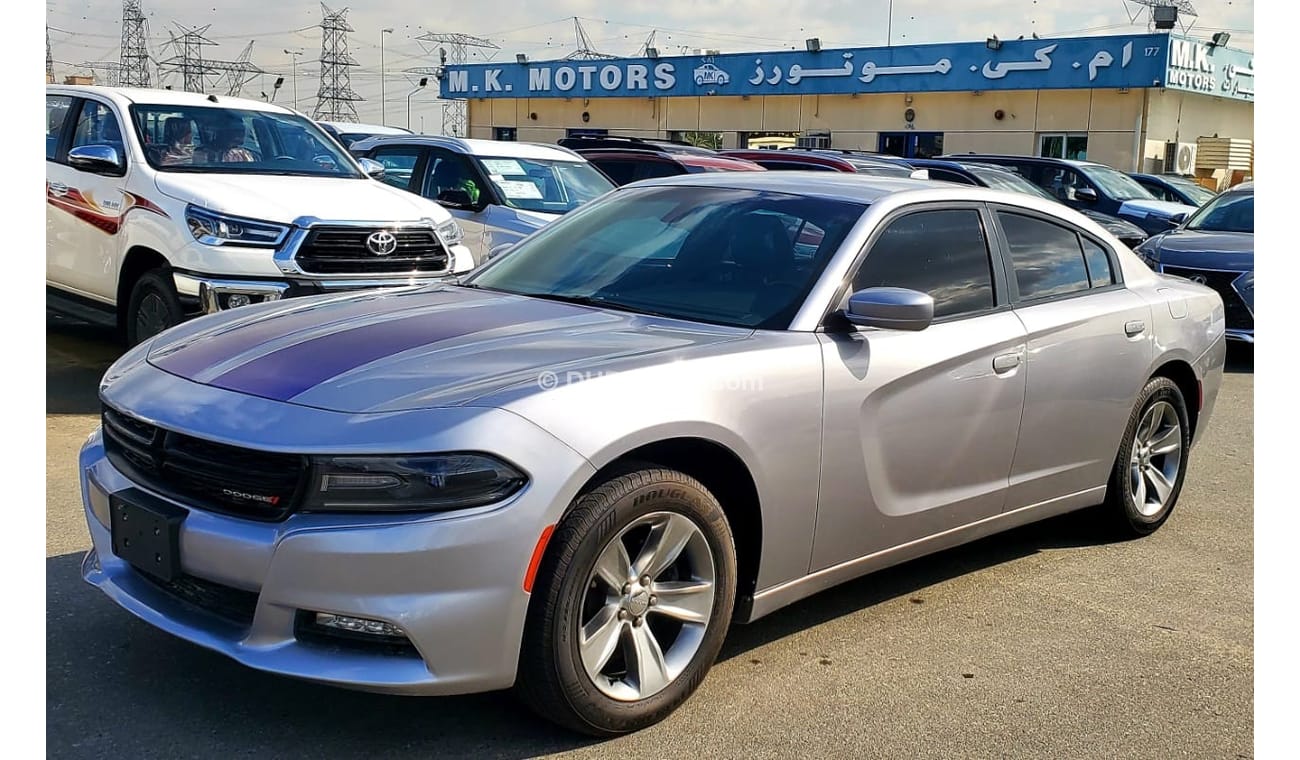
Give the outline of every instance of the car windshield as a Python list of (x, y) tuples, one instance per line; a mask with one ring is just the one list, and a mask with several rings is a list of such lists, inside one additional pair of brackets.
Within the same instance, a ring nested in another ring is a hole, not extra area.
[(828, 260), (866, 209), (860, 204), (776, 193), (714, 187), (650, 187), (621, 190), (542, 229), (469, 278), (468, 286), (711, 323), (754, 328), (781, 329), (788, 327)]
[(586, 162), (510, 157), (479, 157), (477, 160), (508, 206), (529, 211), (556, 214), (564, 214), (602, 195), (615, 187), (606, 176)]
[(180, 172), (323, 176), (359, 178), (364, 176), (341, 148), (312, 122), (298, 115), (272, 112), (201, 106), (135, 105), (130, 108), (150, 166), (163, 171)]
[(1106, 166), (1098, 165), (1086, 165), (1082, 170), (1090, 180), (1099, 186), (1104, 194), (1112, 199), (1122, 201), (1140, 199), (1155, 200), (1155, 196), (1128, 175)]
[(1055, 196), (1020, 175), (1011, 172), (973, 167), (966, 168), (984, 183), (988, 188), (1031, 195), (1054, 201), (1058, 200)]
[(1214, 197), (1214, 193), (1210, 190), (1200, 185), (1193, 181), (1180, 177), (1175, 177), (1167, 176), (1162, 178), (1166, 183), (1176, 188), (1185, 195), (1186, 195), (1198, 206), (1202, 205)]
[(1220, 195), (1199, 209), (1188, 221), (1186, 226), (1188, 230), (1254, 233), (1253, 193), (1231, 192)]

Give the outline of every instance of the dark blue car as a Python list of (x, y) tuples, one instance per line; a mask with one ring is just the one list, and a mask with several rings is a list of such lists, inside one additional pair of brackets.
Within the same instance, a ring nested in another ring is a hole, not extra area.
[(1019, 174), (1055, 196), (1059, 200), (1077, 210), (1087, 209), (1119, 217), (1135, 224), (1151, 235), (1176, 227), (1197, 209), (1193, 206), (1160, 200), (1126, 174), (1108, 166), (1092, 162), (1028, 156), (963, 154), (939, 157), (944, 159), (993, 164), (1012, 167)]
[[(985, 187), (1040, 196), (1053, 200), (1060, 200), (1053, 195), (1016, 173), (1012, 167), (939, 159), (907, 159), (914, 168), (927, 170), (930, 179)], [(1101, 226), (1130, 248), (1135, 248), (1149, 237), (1146, 231), (1134, 224), (1114, 216), (1091, 209), (1082, 208), (1077, 210)]]
[(1254, 226), (1253, 183), (1243, 183), (1215, 197), (1203, 206), (1179, 228), (1152, 237), (1136, 250), (1140, 257), (1156, 271), (1179, 276), (1204, 284), (1218, 291), (1224, 303), (1227, 338), (1253, 344), (1253, 242)]
[(1214, 197), (1215, 193), (1183, 175), (1163, 174), (1158, 175), (1135, 173), (1129, 173), (1131, 177), (1150, 192), (1158, 199), (1183, 204), (1199, 207)]

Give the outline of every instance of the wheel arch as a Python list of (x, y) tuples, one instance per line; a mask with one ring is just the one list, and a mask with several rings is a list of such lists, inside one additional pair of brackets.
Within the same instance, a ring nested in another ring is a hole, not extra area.
[(126, 326), (126, 315), (129, 305), (132, 289), (143, 274), (156, 268), (170, 266), (170, 263), (165, 256), (153, 248), (143, 245), (134, 245), (127, 250), (124, 256), (122, 265), (119, 269), (115, 300), (118, 328), (124, 331)]
[(1153, 371), (1149, 379), (1164, 377), (1175, 383), (1184, 399), (1190, 428), (1188, 435), (1194, 439), (1203, 401), (1201, 383), (1191, 364), (1183, 358), (1165, 358)]

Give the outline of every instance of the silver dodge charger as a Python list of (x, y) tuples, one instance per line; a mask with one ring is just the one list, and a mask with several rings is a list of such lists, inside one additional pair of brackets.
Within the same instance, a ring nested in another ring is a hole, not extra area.
[(122, 357), (101, 380), (102, 423), (80, 454), (81, 485), (93, 546), (83, 563), (83, 578), (147, 623), (257, 669), (350, 688), (411, 695), (455, 694), (513, 687), (539, 713), (577, 731), (606, 736), (637, 730), (665, 718), (701, 684), (732, 622), (748, 622), (847, 579), (1030, 522), (1085, 507), (1123, 533), (1150, 534), (1169, 517), (1220, 387), (1225, 359), (1224, 307), (1217, 292), (1153, 272), (1096, 223), (1048, 199), (916, 180), (789, 172), (676, 176), (622, 187), (536, 233), (456, 284), (296, 299), (211, 315), (168, 331)]

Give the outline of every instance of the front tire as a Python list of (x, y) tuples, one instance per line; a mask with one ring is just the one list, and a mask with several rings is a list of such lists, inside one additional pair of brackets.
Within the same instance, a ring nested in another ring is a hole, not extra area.
[(126, 337), (129, 346), (134, 346), (183, 321), (184, 313), (169, 268), (156, 268), (143, 274), (132, 287), (125, 321)]
[(737, 574), (733, 535), (719, 502), (700, 482), (678, 471), (647, 466), (610, 479), (579, 497), (557, 526), (537, 574), (521, 650), (518, 690), (525, 701), (540, 715), (576, 731), (606, 737), (635, 731), (663, 720), (698, 688), (721, 648), (733, 611)]
[(1168, 519), (1179, 497), (1187, 469), (1190, 450), (1191, 428), (1184, 398), (1177, 385), (1167, 378), (1157, 377), (1150, 380), (1140, 394), (1125, 431), (1108, 486), (1105, 507), (1115, 528), (1126, 535), (1144, 536), (1154, 532)]

